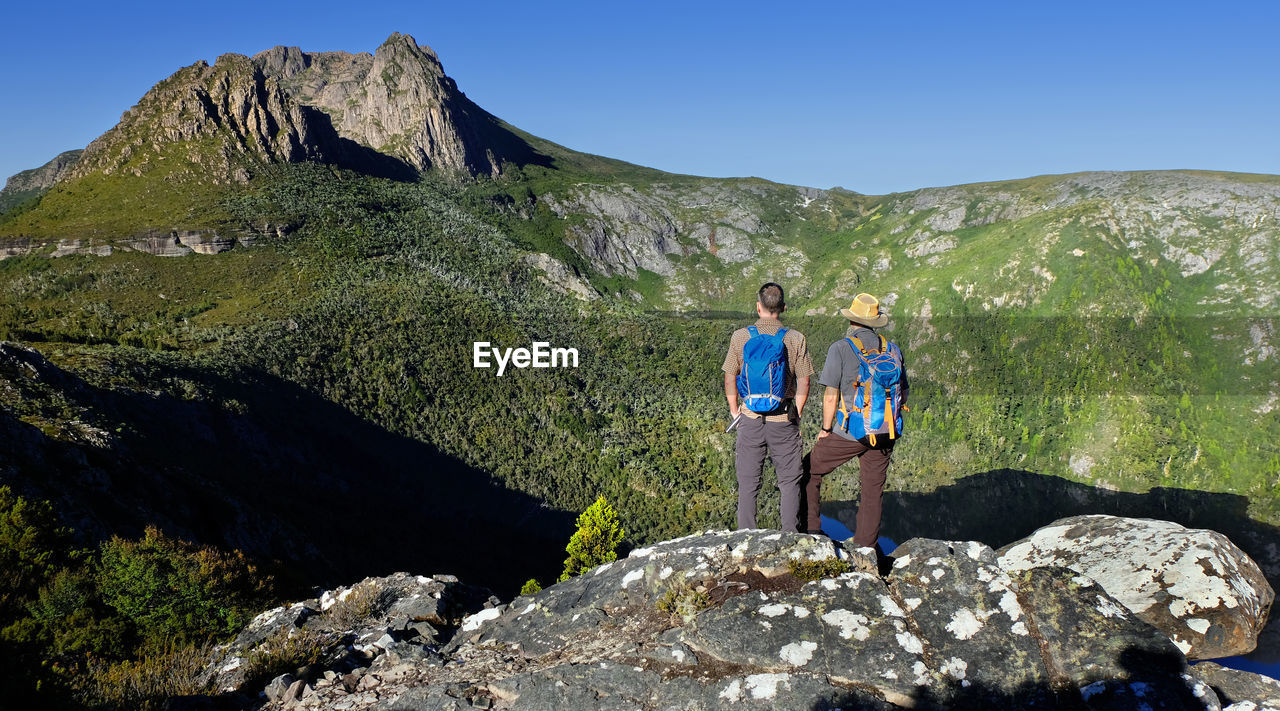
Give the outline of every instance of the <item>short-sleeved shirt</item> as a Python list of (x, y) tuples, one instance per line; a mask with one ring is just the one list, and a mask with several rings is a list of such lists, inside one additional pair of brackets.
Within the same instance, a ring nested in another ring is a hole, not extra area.
[[(797, 379), (812, 376), (815, 372), (804, 335), (795, 329), (788, 328), (783, 340), (788, 362), (785, 396), (788, 400), (794, 400), (797, 388)], [(724, 372), (736, 377), (742, 370), (744, 346), (751, 337), (748, 328), (740, 328), (733, 333), (722, 368)], [(754, 325), (761, 334), (774, 335), (785, 326), (776, 318), (761, 318)], [(785, 413), (767, 416), (766, 421), (786, 421), (789, 415)], [(749, 412), (744, 407), (741, 411), (746, 417), (755, 417), (755, 413)]]
[[(864, 327), (850, 327), (843, 338), (833, 343), (829, 348), (822, 372), (819, 378), (819, 384), (838, 389), (850, 384), (857, 378), (860, 362), (859, 356), (854, 352), (853, 347), (845, 338), (858, 338), (869, 351), (879, 349), (879, 337), (872, 329)], [(900, 387), (900, 402), (905, 405), (910, 390), (904, 363)], [(841, 428), (833, 428), (834, 432), (848, 439), (855, 439)], [(843, 391), (846, 402), (852, 402), (853, 392)]]

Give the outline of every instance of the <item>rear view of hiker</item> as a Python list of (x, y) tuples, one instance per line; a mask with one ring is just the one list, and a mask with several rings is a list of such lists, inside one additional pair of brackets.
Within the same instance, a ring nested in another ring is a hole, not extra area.
[(821, 533), (820, 490), (823, 477), (856, 456), (859, 460), (861, 490), (854, 541), (858, 547), (872, 547), (878, 542), (881, 519), (882, 494), (894, 445), (902, 430), (902, 412), (905, 408), (909, 387), (901, 350), (873, 330), (887, 325), (888, 315), (881, 312), (878, 300), (869, 294), (857, 294), (849, 308), (840, 311), (851, 322), (845, 337), (830, 346), (819, 382), (826, 387), (823, 400), (822, 429), (812, 450), (805, 458), (804, 467), (806, 472), (805, 501), (808, 533)]
[(805, 338), (800, 332), (783, 326), (778, 318), (785, 309), (783, 287), (771, 282), (763, 285), (758, 292), (757, 311), (759, 318), (754, 325), (734, 332), (723, 364), (725, 393), (731, 416), (736, 421), (737, 437), (735, 462), (738, 488), (737, 525), (739, 529), (756, 528), (757, 497), (761, 486), (764, 459), (767, 452), (775, 468), (781, 497), (781, 529), (798, 532), (802, 465), (802, 441), (798, 424), (808, 395), (810, 377), (814, 373)]

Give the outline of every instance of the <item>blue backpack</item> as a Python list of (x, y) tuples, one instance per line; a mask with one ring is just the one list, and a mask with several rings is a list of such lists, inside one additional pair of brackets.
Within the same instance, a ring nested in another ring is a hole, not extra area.
[(867, 437), (872, 447), (876, 445), (876, 436), (887, 434), (891, 440), (896, 439), (902, 431), (901, 383), (903, 372), (903, 362), (901, 352), (896, 345), (879, 336), (879, 351), (868, 352), (857, 338), (846, 338), (860, 361), (857, 376), (851, 383), (853, 395), (852, 407), (848, 406), (845, 397), (845, 388), (842, 382), (839, 407), (835, 417), (835, 424), (858, 440)]
[(788, 328), (780, 328), (775, 335), (761, 334), (755, 326), (749, 326), (750, 337), (743, 349), (743, 369), (738, 375), (737, 388), (746, 408), (757, 413), (771, 413), (780, 409), (785, 401), (787, 361), (784, 340)]

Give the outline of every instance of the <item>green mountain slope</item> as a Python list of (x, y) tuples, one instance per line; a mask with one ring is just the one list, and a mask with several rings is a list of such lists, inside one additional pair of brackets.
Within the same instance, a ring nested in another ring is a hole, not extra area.
[[(1159, 486), (1244, 494), (1259, 521), (1280, 519), (1275, 311), (1280, 178), (1191, 172), (1093, 173), (931, 189), (885, 196), (670, 174), (571, 151), (528, 135), (468, 108), (443, 133), (489, 146), (499, 170), (459, 171), (412, 161), (413, 132), (376, 133), (372, 120), (383, 107), (351, 88), (351, 107), (315, 90), (328, 58), (274, 50), (183, 70), (151, 93), (38, 203), (0, 217), (10, 252), (30, 254), (0, 261), (0, 337), (34, 345), (60, 369), (105, 388), (232, 405), (263, 421), (276, 416), (227, 390), (264, 375), (387, 433), (423, 445), (559, 512), (579, 511), (603, 492), (621, 513), (635, 543), (733, 522), (732, 435), (725, 435), (719, 367), (730, 332), (745, 322), (758, 284), (771, 278), (787, 286), (791, 323), (808, 335), (818, 365), (844, 329), (836, 310), (861, 290), (881, 295), (894, 317), (889, 333), (906, 350), (914, 387), (907, 435), (897, 450), (890, 487), (923, 493), (975, 475), (1010, 468), (1128, 492)], [(21, 368), (4, 376), (15, 396), (3, 404), (10, 417), (83, 454), (76, 420), (109, 432), (122, 425), (104, 414), (65, 406), (58, 389), (23, 389)], [(473, 340), (516, 348), (537, 340), (581, 351), (578, 369), (495, 371), (471, 368)], [(381, 61), (394, 56), (400, 71), (352, 75), (350, 87), (423, 76), (452, 93), (452, 82), (433, 75), (439, 60), (392, 37)], [(181, 247), (185, 229), (234, 235), (235, 249), (171, 259), (140, 254), (139, 233)], [(53, 485), (10, 460), (3, 476), (29, 490), (47, 494)], [(852, 476), (831, 480), (834, 499), (854, 498)], [(806, 436), (816, 431), (816, 406), (804, 418)], [(211, 529), (212, 541), (242, 546)]]

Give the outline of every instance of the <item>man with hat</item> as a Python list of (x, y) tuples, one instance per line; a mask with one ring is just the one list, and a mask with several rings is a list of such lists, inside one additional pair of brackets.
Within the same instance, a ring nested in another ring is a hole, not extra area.
[[(878, 542), (882, 507), (882, 494), (897, 434), (896, 413), (890, 413), (883, 425), (865, 433), (851, 432), (848, 425), (851, 414), (845, 411), (856, 401), (866, 370), (859, 370), (870, 355), (898, 368), (897, 401), (898, 408), (905, 404), (909, 388), (899, 349), (874, 331), (888, 324), (888, 315), (881, 311), (879, 301), (871, 294), (861, 293), (856, 296), (851, 305), (840, 312), (850, 323), (845, 337), (830, 346), (819, 382), (826, 387), (823, 400), (822, 427), (814, 447), (803, 459), (806, 473), (805, 500), (808, 533), (821, 533), (820, 504), (820, 488), (823, 477), (855, 457), (859, 459), (861, 494), (857, 514), (854, 541), (858, 547), (872, 547)], [(837, 409), (842, 411), (845, 426), (835, 426)]]

